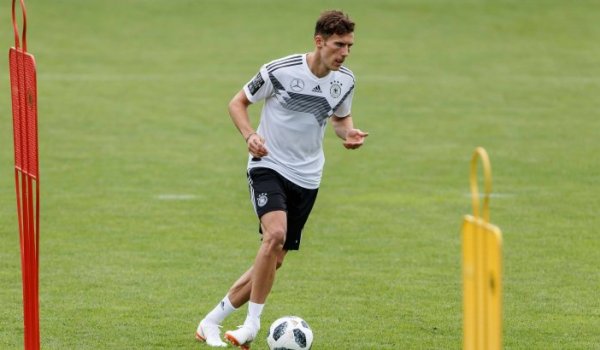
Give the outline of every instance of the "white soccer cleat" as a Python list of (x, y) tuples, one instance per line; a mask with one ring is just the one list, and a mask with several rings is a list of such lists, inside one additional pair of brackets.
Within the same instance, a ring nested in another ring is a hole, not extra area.
[(256, 337), (258, 330), (246, 325), (242, 326), (239, 326), (237, 330), (231, 331), (227, 331), (224, 336), (226, 340), (230, 342), (231, 344), (244, 350), (250, 350), (250, 344)]
[(203, 319), (199, 324), (195, 335), (196, 339), (201, 342), (206, 342), (207, 345), (213, 347), (227, 347), (227, 344), (221, 340), (220, 335), (220, 326), (216, 324), (210, 322), (205, 319)]

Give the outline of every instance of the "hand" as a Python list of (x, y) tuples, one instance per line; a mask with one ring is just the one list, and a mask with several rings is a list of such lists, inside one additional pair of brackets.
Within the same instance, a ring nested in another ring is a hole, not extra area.
[(252, 156), (257, 158), (261, 158), (269, 154), (265, 146), (265, 140), (261, 136), (256, 133), (252, 133), (247, 140), (248, 151)]
[(347, 132), (345, 140), (343, 144), (345, 148), (350, 149), (356, 149), (362, 146), (366, 137), (368, 136), (368, 132), (364, 132), (359, 129), (351, 129)]

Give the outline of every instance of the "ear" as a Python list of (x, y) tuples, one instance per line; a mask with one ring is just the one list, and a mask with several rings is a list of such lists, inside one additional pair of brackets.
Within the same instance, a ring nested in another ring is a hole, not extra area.
[(315, 44), (316, 47), (320, 49), (324, 46), (325, 42), (325, 40), (320, 34), (316, 34), (314, 38)]

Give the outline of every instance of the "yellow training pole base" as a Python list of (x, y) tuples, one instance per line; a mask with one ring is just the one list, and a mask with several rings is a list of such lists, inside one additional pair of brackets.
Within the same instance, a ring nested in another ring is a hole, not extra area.
[[(502, 271), (502, 236), (499, 228), (489, 223), (489, 195), (491, 191), (491, 168), (486, 151), (482, 148), (477, 148), (473, 156), (471, 164), (471, 188), (474, 216), (466, 215), (463, 220), (462, 231), (463, 298), (463, 329), (464, 333), (463, 344), (463, 350), (496, 350), (502, 348), (502, 318), (501, 305), (502, 285), (501, 281)], [(483, 207), (480, 215), (479, 194), (477, 186), (477, 160), (479, 156), (482, 160), (485, 178), (485, 190)]]

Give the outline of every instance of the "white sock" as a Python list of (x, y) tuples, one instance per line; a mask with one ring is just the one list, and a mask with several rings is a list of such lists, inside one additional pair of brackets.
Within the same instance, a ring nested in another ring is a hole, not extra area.
[(259, 304), (251, 302), (249, 302), (248, 307), (248, 314), (246, 319), (244, 323), (246, 325), (252, 326), (253, 328), (260, 329), (260, 319), (264, 306), (264, 304)]
[(206, 319), (217, 324), (221, 324), (224, 319), (234, 311), (237, 310), (231, 303), (227, 294), (218, 305), (217, 304), (213, 310), (206, 315), (205, 319)]

